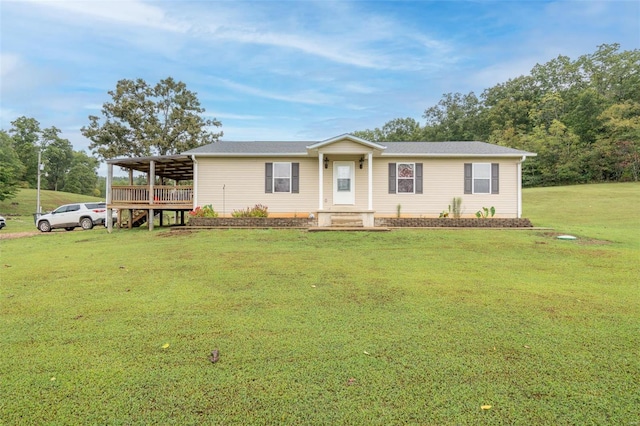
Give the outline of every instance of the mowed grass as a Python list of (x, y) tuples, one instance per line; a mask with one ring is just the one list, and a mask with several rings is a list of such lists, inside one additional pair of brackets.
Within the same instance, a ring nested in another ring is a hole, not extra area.
[[(449, 230), (400, 230), (387, 233), (311, 233), (289, 230), (252, 230), (172, 231), (120, 230), (110, 235), (104, 230), (61, 232), (1, 242), (0, 424), (631, 424), (640, 422), (640, 312), (637, 185), (610, 186), (623, 195), (613, 200), (593, 198), (592, 210), (580, 210), (577, 216), (562, 208), (573, 187), (584, 194), (602, 189), (598, 186), (567, 187), (554, 199), (555, 188), (527, 191), (524, 202), (536, 225), (555, 225), (557, 231), (579, 233), (578, 241), (560, 241), (547, 231)], [(633, 206), (619, 211), (613, 221), (607, 214), (589, 218), (589, 211), (601, 212), (611, 203)], [(214, 365), (206, 358), (217, 347), (221, 359)]]

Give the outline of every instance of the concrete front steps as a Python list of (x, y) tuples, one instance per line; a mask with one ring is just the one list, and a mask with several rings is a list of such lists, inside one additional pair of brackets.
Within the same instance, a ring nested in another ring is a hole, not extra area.
[(360, 215), (331, 215), (331, 227), (351, 227), (349, 228), (358, 227), (364, 227), (363, 221)]
[(331, 226), (332, 227), (310, 227), (306, 230), (309, 232), (363, 232), (361, 231), (368, 232), (386, 232), (390, 231), (390, 228), (382, 227), (362, 227), (364, 226), (357, 227), (353, 227), (339, 226), (335, 227)]

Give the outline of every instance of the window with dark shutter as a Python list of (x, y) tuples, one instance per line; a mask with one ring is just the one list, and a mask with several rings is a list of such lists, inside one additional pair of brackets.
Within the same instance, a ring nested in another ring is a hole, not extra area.
[(388, 167), (389, 171), (388, 190), (389, 194), (395, 194), (396, 192), (396, 163), (389, 163)]
[(472, 163), (465, 163), (464, 166), (464, 194), (472, 194), (473, 190), (473, 182), (472, 167)]
[(292, 179), (291, 192), (294, 193), (299, 193), (299, 163), (292, 163), (291, 167), (292, 171)]
[(273, 191), (273, 163), (265, 163), (265, 193), (272, 193)]
[(415, 166), (415, 193), (418, 194), (422, 194), (423, 192), (423, 164), (421, 163), (416, 163)]
[(499, 194), (499, 164), (497, 163), (492, 163), (491, 168), (491, 193), (494, 194)]

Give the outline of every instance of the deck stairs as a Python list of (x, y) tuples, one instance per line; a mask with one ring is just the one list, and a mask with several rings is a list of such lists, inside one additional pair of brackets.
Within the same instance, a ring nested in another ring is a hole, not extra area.
[[(132, 227), (139, 227), (145, 223), (147, 222), (148, 211), (146, 210), (134, 210), (133, 214)], [(124, 220), (122, 224), (120, 225), (123, 227), (127, 227), (128, 225), (128, 220)], [(155, 214), (156, 218), (158, 215), (159, 217), (160, 211), (156, 211)]]

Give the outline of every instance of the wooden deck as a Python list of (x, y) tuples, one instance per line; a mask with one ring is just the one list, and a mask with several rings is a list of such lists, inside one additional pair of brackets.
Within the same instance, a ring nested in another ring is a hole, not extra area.
[(171, 210), (191, 210), (193, 207), (193, 186), (189, 185), (179, 185), (175, 186), (163, 185), (154, 185), (152, 189), (147, 185), (130, 185), (126, 186), (112, 186), (111, 190), (111, 201), (108, 207), (119, 209), (138, 209)]
[[(185, 225), (185, 213), (194, 208), (194, 188), (192, 184), (194, 177), (195, 164), (192, 157), (183, 155), (164, 155), (158, 156), (113, 159), (107, 160), (107, 184), (106, 193), (107, 209), (110, 215), (115, 208), (118, 212), (118, 226), (123, 226), (123, 211), (127, 216), (127, 222), (126, 226), (141, 225), (146, 222), (149, 230), (153, 230), (154, 222), (157, 215), (162, 227), (166, 211), (175, 211), (175, 223)], [(129, 176), (129, 185), (113, 185), (113, 167), (120, 167), (124, 170), (128, 170)], [(134, 171), (146, 174), (146, 185), (134, 185)], [(107, 230), (112, 231), (112, 222), (108, 221)]]

